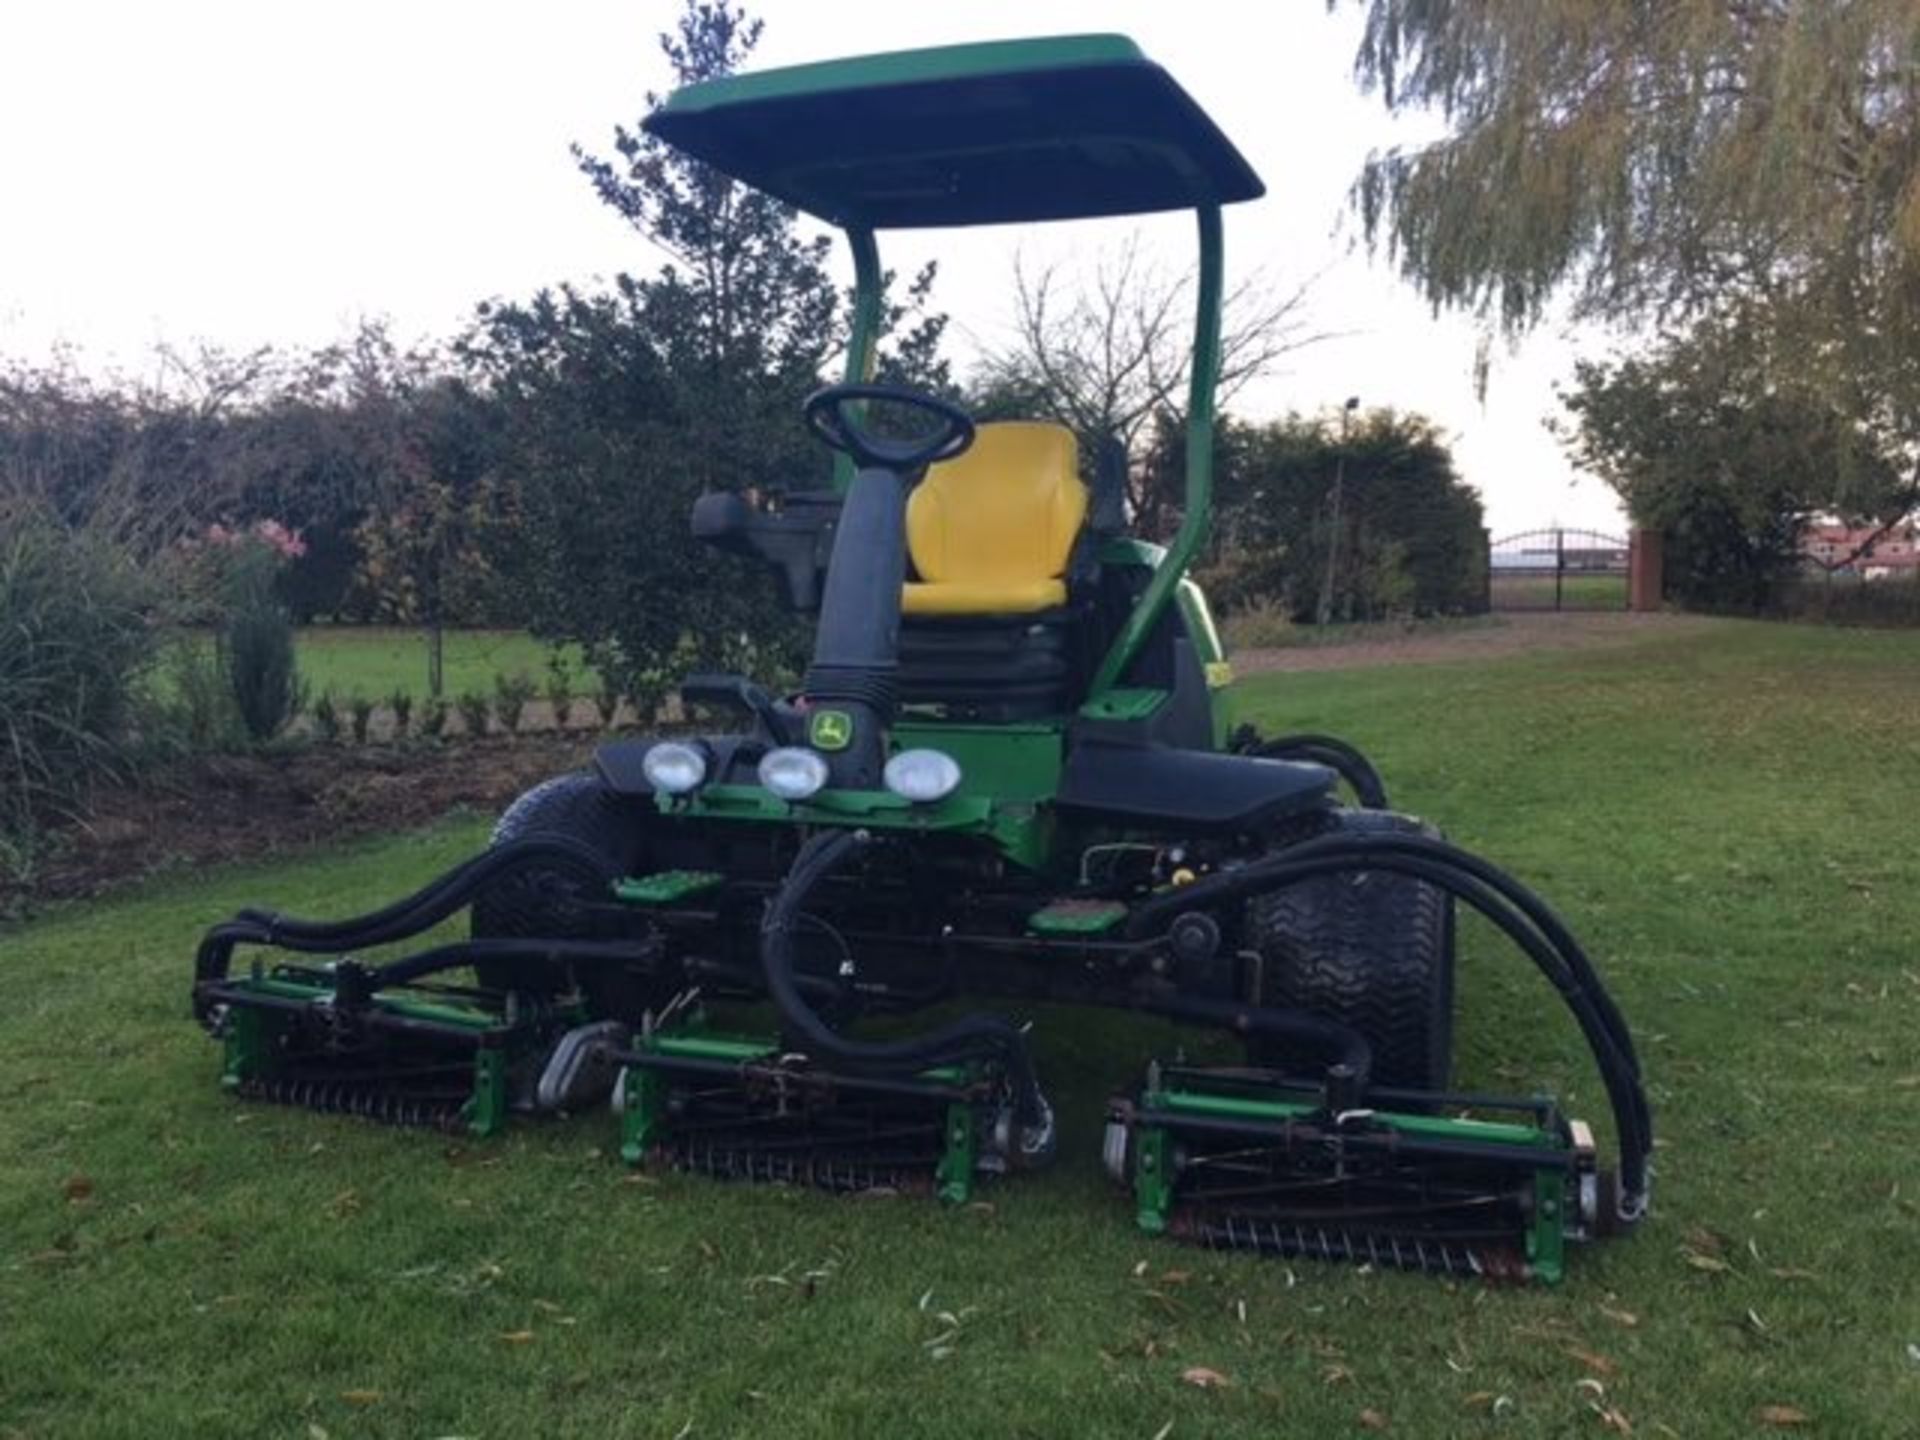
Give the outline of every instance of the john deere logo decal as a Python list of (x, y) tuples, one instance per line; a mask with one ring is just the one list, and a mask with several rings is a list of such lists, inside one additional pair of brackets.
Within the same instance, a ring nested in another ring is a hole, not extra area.
[(853, 737), (853, 724), (849, 713), (834, 710), (820, 710), (812, 715), (809, 726), (809, 738), (812, 745), (822, 751), (842, 751), (850, 744)]

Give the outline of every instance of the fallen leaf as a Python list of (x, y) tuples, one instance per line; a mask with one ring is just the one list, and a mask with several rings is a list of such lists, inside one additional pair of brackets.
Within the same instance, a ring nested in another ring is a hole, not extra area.
[(1167, 1440), (1174, 1428), (1174, 1422), (1170, 1419), (1160, 1427), (1153, 1436), (1153, 1440)]
[(719, 1253), (710, 1242), (703, 1238), (697, 1241), (697, 1247), (702, 1255), (709, 1260), (717, 1259)]
[(1710, 1255), (1689, 1251), (1684, 1253), (1685, 1262), (1693, 1269), (1708, 1273), (1722, 1273), (1730, 1271), (1731, 1267), (1727, 1262)]
[(315, 1423), (309, 1423), (307, 1430), (308, 1440), (330, 1440), (329, 1432), (323, 1427)]
[(1609, 1357), (1577, 1346), (1569, 1345), (1565, 1352), (1572, 1358), (1596, 1374), (1610, 1377), (1616, 1373), (1617, 1367)]
[(533, 1330), (519, 1330), (500, 1334), (499, 1338), (502, 1342), (516, 1345), (532, 1343), (536, 1335)]
[(73, 1204), (83, 1203), (91, 1198), (94, 1192), (94, 1183), (89, 1177), (77, 1174), (68, 1178), (63, 1185), (63, 1194), (68, 1203)]
[(1203, 1366), (1195, 1366), (1182, 1371), (1180, 1378), (1184, 1383), (1203, 1389), (1225, 1387), (1231, 1385), (1231, 1380), (1219, 1371)]
[(1323, 1368), (1322, 1375), (1323, 1383), (1330, 1386), (1342, 1383), (1350, 1383), (1353, 1379), (1353, 1371), (1344, 1364), (1329, 1364)]
[(1632, 1424), (1624, 1413), (1615, 1407), (1595, 1405), (1594, 1408), (1600, 1419), (1603, 1427), (1621, 1435), (1631, 1435), (1633, 1431)]
[(1759, 1408), (1756, 1413), (1757, 1420), (1765, 1425), (1781, 1428), (1797, 1427), (1811, 1423), (1811, 1415), (1795, 1406), (1775, 1404), (1769, 1404)]
[(382, 1397), (382, 1392), (371, 1389), (350, 1389), (341, 1392), (340, 1399), (349, 1404), (359, 1406), (368, 1406), (378, 1403)]
[(1493, 1391), (1478, 1391), (1466, 1395), (1462, 1400), (1463, 1407), (1471, 1409), (1491, 1409), (1497, 1397)]
[(1365, 1408), (1360, 1411), (1357, 1419), (1360, 1426), (1365, 1429), (1375, 1431), (1382, 1431), (1388, 1428), (1388, 1418), (1381, 1412), (1371, 1408)]
[(1168, 1285), (1178, 1285), (1188, 1283), (1192, 1277), (1191, 1272), (1177, 1269), (1169, 1269), (1161, 1273), (1160, 1283)]
[(1638, 1315), (1632, 1312), (1602, 1305), (1598, 1307), (1601, 1314), (1618, 1324), (1630, 1328), (1637, 1327), (1640, 1323)]

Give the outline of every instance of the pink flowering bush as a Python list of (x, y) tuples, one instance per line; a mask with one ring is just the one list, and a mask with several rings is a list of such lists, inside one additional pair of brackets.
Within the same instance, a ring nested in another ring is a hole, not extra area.
[(307, 546), (300, 532), (289, 528), (280, 521), (268, 518), (256, 521), (251, 527), (231, 528), (216, 522), (208, 527), (205, 537), (207, 545), (232, 550), (256, 543), (264, 546), (283, 561), (298, 560), (307, 554)]

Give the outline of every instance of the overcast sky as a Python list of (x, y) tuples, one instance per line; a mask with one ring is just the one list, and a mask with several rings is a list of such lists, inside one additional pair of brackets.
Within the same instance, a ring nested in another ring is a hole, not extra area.
[[(638, 120), (645, 92), (667, 83), (654, 36), (678, 14), (678, 0), (549, 0), (545, 3), (120, 3), (62, 0), (0, 10), (0, 351), (40, 360), (64, 342), (92, 366), (138, 367), (154, 341), (313, 345), (341, 336), (362, 315), (388, 315), (409, 338), (451, 334), (479, 299), (657, 265), (646, 245), (595, 197), (568, 157), (569, 141), (607, 150), (613, 124)], [(1266, 180), (1268, 197), (1227, 213), (1229, 272), (1259, 269), (1284, 286), (1313, 275), (1312, 325), (1346, 335), (1311, 349), (1235, 403), (1248, 419), (1337, 405), (1345, 396), (1427, 412), (1451, 431), (1463, 473), (1483, 493), (1496, 534), (1552, 523), (1618, 527), (1618, 509), (1604, 485), (1572, 472), (1542, 423), (1575, 354), (1600, 342), (1548, 332), (1499, 357), (1484, 407), (1472, 391), (1473, 322), (1432, 315), (1383, 261), (1368, 261), (1343, 210), (1347, 188), (1368, 151), (1407, 136), (1350, 79), (1359, 16), (1309, 0), (1068, 3), (1064, 0), (978, 0), (940, 6), (895, 0), (759, 0), (767, 30), (756, 65), (941, 43), (1094, 30), (1127, 32), (1201, 101)], [(1191, 259), (1191, 223), (1184, 219), (882, 237), (884, 258), (902, 270), (933, 254), (943, 261), (937, 302), (953, 315), (959, 351), (1006, 334), (1012, 257), (1075, 262), (1139, 228), (1168, 265)]]

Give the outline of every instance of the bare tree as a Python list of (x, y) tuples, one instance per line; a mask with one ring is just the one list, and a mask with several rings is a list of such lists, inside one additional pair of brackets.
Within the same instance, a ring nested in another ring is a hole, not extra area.
[[(1192, 356), (1195, 273), (1171, 274), (1144, 255), (1137, 233), (1117, 249), (1101, 255), (1085, 278), (1064, 277), (1058, 264), (1034, 273), (1016, 258), (1014, 333), (1008, 345), (987, 354), (976, 375), (975, 389), (985, 411), (1036, 410), (1075, 429), (1089, 455), (1100, 445), (1117, 441), (1136, 471), (1160, 428), (1184, 426)], [(1257, 271), (1225, 296), (1218, 401), (1221, 408), (1250, 381), (1272, 372), (1286, 355), (1330, 337), (1312, 325), (1306, 310), (1315, 275), (1288, 290)]]

